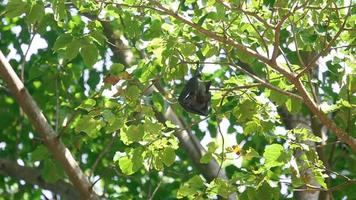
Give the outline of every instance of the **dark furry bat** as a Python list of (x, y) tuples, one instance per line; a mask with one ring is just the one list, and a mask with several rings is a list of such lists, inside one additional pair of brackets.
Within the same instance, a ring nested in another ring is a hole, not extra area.
[(196, 114), (206, 116), (209, 114), (209, 110), (211, 98), (211, 94), (209, 90), (210, 88), (211, 82), (203, 82), (199, 80), (200, 74), (197, 69), (196, 74), (188, 81), (180, 94), (178, 100), (181, 106), (187, 111)]

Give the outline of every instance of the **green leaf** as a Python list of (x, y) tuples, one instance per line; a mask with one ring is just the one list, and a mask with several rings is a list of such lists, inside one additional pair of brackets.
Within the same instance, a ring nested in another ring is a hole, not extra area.
[(35, 161), (40, 161), (48, 158), (49, 154), (49, 153), (46, 147), (42, 145), (38, 145), (40, 146), (37, 146), (35, 150), (32, 153), (32, 160)]
[(22, 1), (23, 0), (9, 0), (9, 1), (6, 7), (6, 16), (10, 18), (13, 18), (19, 16), (24, 13), (27, 12), (28, 7), (27, 3)]
[(98, 54), (98, 50), (96, 46), (97, 45), (92, 44), (88, 44), (81, 48), (80, 53), (83, 59), (85, 64), (88, 66), (93, 66), (96, 62), (98, 58), (99, 52)]
[(144, 131), (150, 134), (156, 135), (161, 133), (163, 126), (161, 123), (153, 122), (148, 119), (145, 119), (145, 122), (143, 126), (144, 127)]
[(111, 123), (107, 126), (106, 127), (106, 131), (109, 133), (111, 133), (118, 130), (123, 127), (124, 123), (121, 119), (117, 118), (115, 118), (112, 123)]
[(268, 91), (267, 94), (267, 95), (271, 100), (272, 101), (277, 103), (277, 105), (285, 105), (283, 104), (287, 101), (288, 97), (287, 96), (273, 90), (266, 90)]
[(251, 160), (252, 158), (256, 158), (260, 157), (260, 156), (256, 150), (250, 147), (247, 151), (246, 149), (246, 151), (243, 156), (244, 156), (244, 159)]
[(211, 142), (207, 145), (208, 149), (209, 154), (210, 153), (214, 153), (219, 146), (218, 145), (216, 142)]
[(41, 20), (45, 14), (45, 10), (44, 6), (42, 2), (37, 2), (36, 4), (31, 7), (30, 12), (28, 16), (28, 21), (33, 24), (36, 22), (42, 21)]
[(126, 96), (127, 97), (131, 100), (135, 100), (139, 98), (141, 94), (141, 92), (138, 86), (134, 85), (130, 85), (127, 89)]
[(138, 171), (143, 165), (143, 148), (141, 147), (137, 147), (139, 148), (131, 149), (127, 156), (122, 156), (124, 157), (119, 158), (118, 163), (119, 161), (119, 166), (122, 172), (127, 175), (130, 175)]
[(284, 163), (279, 160), (282, 155), (284, 151), (284, 147), (278, 144), (273, 144), (268, 146), (267, 146), (264, 151), (263, 156), (265, 159), (265, 165), (268, 169), (269, 168), (277, 166), (284, 165), (282, 164)]
[(65, 53), (65, 59), (67, 59), (69, 61), (77, 57), (77, 56), (79, 52), (79, 48), (80, 50), (81, 45), (80, 41), (76, 39), (73, 39), (67, 46)]
[(322, 173), (318, 172), (316, 173), (315, 174), (315, 179), (323, 188), (327, 189), (327, 186), (325, 182), (325, 178), (324, 178)]
[(133, 168), (133, 164), (130, 158), (126, 156), (119, 158), (119, 166), (122, 172), (127, 175), (130, 175), (134, 173), (132, 169)]
[(88, 111), (92, 110), (92, 108), (96, 105), (96, 101), (93, 99), (86, 99), (78, 108), (84, 109), (84, 110)]
[(210, 184), (209, 188), (209, 192), (210, 194), (214, 194), (219, 195), (227, 199), (229, 196), (231, 194), (237, 190), (237, 188), (225, 180), (221, 179), (222, 178), (217, 178)]
[(181, 51), (183, 55), (187, 57), (192, 55), (195, 54), (196, 48), (196, 46), (194, 44), (190, 43), (184, 43), (179, 46)]
[(75, 127), (75, 130), (78, 132), (84, 132), (88, 134), (88, 136), (94, 138), (98, 136), (99, 134), (99, 132), (103, 125), (101, 121), (99, 120), (97, 120), (88, 115), (85, 115), (80, 118)]
[(62, 21), (66, 20), (67, 16), (66, 8), (65, 4), (65, 0), (54, 0), (52, 4), (52, 6), (54, 13), (54, 17), (56, 21)]
[(142, 139), (144, 135), (144, 129), (142, 125), (130, 125), (129, 127), (120, 133), (121, 140), (122, 140), (124, 144), (128, 145), (134, 142), (138, 142), (138, 141), (142, 140)]
[(67, 45), (68, 44), (73, 40), (73, 37), (69, 34), (63, 34), (59, 36), (55, 42), (53, 48), (54, 51), (56, 51), (60, 49), (65, 48)]
[(319, 137), (314, 135), (309, 129), (303, 128), (296, 128), (289, 131), (287, 132), (290, 134), (294, 134), (298, 142), (299, 141), (307, 141), (320, 142), (323, 140)]
[(59, 180), (63, 178), (64, 177), (64, 173), (62, 168), (59, 166), (61, 166), (59, 163), (55, 162), (50, 159), (46, 159), (45, 161), (44, 159), (44, 166), (42, 171), (42, 175), (44, 180), (50, 183), (54, 183)]
[(198, 193), (199, 191), (200, 190), (204, 188), (204, 182), (200, 176), (195, 175), (195, 176), (188, 180), (187, 182), (180, 186), (180, 187), (177, 193), (177, 198), (179, 199), (184, 197), (191, 196)]
[(115, 116), (110, 110), (104, 110), (102, 113), (104, 120), (108, 122), (108, 126), (106, 126), (106, 132), (111, 133), (118, 130), (123, 127), (124, 123), (120, 118), (119, 116)]
[(29, 70), (29, 78), (27, 79), (31, 80), (41, 76), (47, 73), (48, 73), (49, 67), (48, 65), (44, 64), (37, 66), (31, 66), (31, 68)]
[(111, 111), (106, 109), (107, 110), (103, 110), (102, 112), (102, 115), (105, 121), (106, 121), (110, 124), (111, 124), (115, 121), (116, 117)]
[(98, 31), (94, 31), (90, 33), (91, 38), (100, 45), (103, 46), (105, 46), (106, 42), (106, 40), (107, 40), (105, 36), (102, 32)]
[(161, 159), (163, 163), (167, 166), (169, 166), (173, 164), (175, 160), (176, 154), (175, 155), (175, 150), (172, 148), (168, 147), (166, 148), (162, 151), (162, 155)]
[(246, 135), (249, 135), (253, 133), (257, 133), (261, 132), (262, 128), (260, 124), (255, 121), (250, 121), (246, 123), (244, 129), (243, 133)]
[(237, 51), (237, 55), (239, 59), (243, 62), (247, 64), (252, 64), (256, 59), (248, 54), (242, 51)]
[(205, 154), (200, 158), (200, 163), (205, 164), (209, 163), (213, 158), (212, 153), (209, 152)]
[(204, 57), (208, 58), (218, 54), (219, 53), (219, 49), (215, 46), (213, 46), (209, 44), (205, 44), (203, 48), (202, 49), (202, 53), (204, 56)]
[(125, 69), (124, 65), (120, 63), (113, 63), (110, 67), (110, 73), (116, 76), (119, 76), (121, 72)]
[(187, 5), (191, 4), (196, 2), (198, 0), (186, 0), (184, 3)]
[(286, 104), (287, 110), (292, 113), (296, 113), (295, 114), (299, 112), (301, 108), (301, 103), (300, 101), (295, 99), (296, 98), (288, 98), (285, 104)]

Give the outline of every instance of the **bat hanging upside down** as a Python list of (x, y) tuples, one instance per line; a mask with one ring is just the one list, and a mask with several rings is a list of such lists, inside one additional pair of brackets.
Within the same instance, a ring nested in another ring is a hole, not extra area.
[(178, 100), (181, 106), (187, 111), (196, 114), (206, 116), (209, 114), (209, 110), (211, 98), (211, 94), (209, 90), (211, 84), (210, 80), (209, 82), (203, 82), (199, 80), (200, 73), (196, 73), (186, 84), (181, 93)]

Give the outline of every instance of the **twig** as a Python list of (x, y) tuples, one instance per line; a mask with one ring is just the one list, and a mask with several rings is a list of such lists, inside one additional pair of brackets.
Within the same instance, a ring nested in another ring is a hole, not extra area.
[(286, 95), (290, 97), (293, 97), (299, 100), (303, 101), (303, 99), (298, 95), (281, 89), (273, 85), (257, 76), (251, 73), (243, 68), (239, 66), (234, 63), (233, 62), (229, 56), (227, 58), (229, 59), (230, 63), (230, 65), (236, 68), (249, 76), (254, 79), (258, 82), (264, 85), (265, 87), (278, 92)]
[(222, 138), (222, 148), (221, 159), (221, 163), (220, 163), (218, 171), (216, 175), (216, 179), (219, 175), (220, 171), (221, 171), (224, 160), (224, 147), (225, 149), (224, 144), (225, 142), (223, 134), (221, 130), (220, 123), (220, 122), (217, 123), (218, 129), (218, 131)]
[(149, 199), (150, 200), (152, 200), (155, 194), (158, 190), (162, 183), (162, 180), (160, 180), (160, 181), (155, 189), (152, 193)]
[(33, 41), (36, 34), (37, 33), (32, 33), (32, 38), (31, 36), (30, 42), (27, 49), (26, 50), (25, 54), (23, 56), (21, 64), (21, 80), (24, 84), (25, 80), (25, 68), (26, 58), (28, 54), (28, 53)]
[(96, 168), (101, 159), (102, 159), (112, 146), (114, 142), (117, 135), (116, 132), (115, 132), (107, 145), (105, 147), (103, 151), (99, 154), (94, 163), (91, 169), (89, 176), (90, 178), (93, 175)]
[(254, 83), (256, 84), (247, 85), (239, 86), (228, 88), (210, 88), (210, 90), (225, 91), (231, 91), (235, 90), (248, 89), (253, 87), (257, 87), (263, 85), (260, 83)]

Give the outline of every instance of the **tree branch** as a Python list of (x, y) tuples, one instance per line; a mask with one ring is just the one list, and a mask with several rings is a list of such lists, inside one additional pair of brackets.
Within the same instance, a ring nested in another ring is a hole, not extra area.
[(42, 178), (41, 171), (35, 168), (20, 166), (16, 162), (5, 159), (0, 159), (0, 174), (19, 180), (24, 180), (28, 184), (37, 185), (43, 189), (49, 190), (53, 193), (59, 194), (62, 198), (70, 200), (76, 200), (80, 198), (79, 194), (72, 185), (62, 180), (60, 180), (54, 183), (48, 183)]
[(79, 167), (77, 163), (70, 152), (59, 139), (51, 126), (50, 126), (42, 112), (24, 86), (15, 72), (4, 56), (0, 50), (0, 74), (7, 85), (7, 86), (17, 101), (20, 106), (26, 114), (29, 120), (36, 130), (40, 135), (45, 145), (52, 154), (56, 160), (60, 162), (64, 170), (67, 174), (69, 178), (72, 183), (76, 188), (84, 199), (98, 199), (98, 197), (91, 189), (91, 185), (87, 178), (83, 173)]
[(316, 115), (323, 125), (324, 125), (329, 129), (334, 132), (335, 135), (343, 142), (349, 145), (352, 149), (356, 151), (356, 139), (349, 135), (343, 130), (338, 127), (337, 126), (332, 120), (328, 118), (324, 112), (319, 108), (309, 95), (301, 81), (298, 79), (293, 79), (295, 80), (291, 80), (291, 81), (295, 86), (299, 93), (302, 97), (304, 100), (304, 102), (314, 115)]

